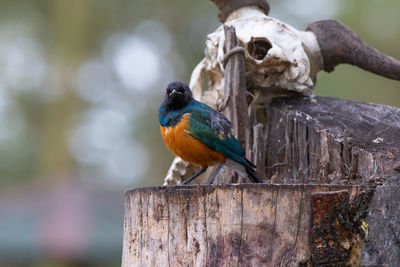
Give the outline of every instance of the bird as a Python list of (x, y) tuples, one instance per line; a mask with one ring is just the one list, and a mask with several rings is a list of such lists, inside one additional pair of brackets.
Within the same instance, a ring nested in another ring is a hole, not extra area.
[(160, 106), (158, 115), (160, 124), (160, 129), (162, 137), (168, 149), (175, 155), (192, 164), (201, 168), (200, 170), (185, 180), (182, 184), (187, 184), (206, 171), (208, 167), (218, 165), (214, 173), (206, 184), (212, 184), (216, 176), (222, 167), (226, 165), (234, 170), (241, 175), (245, 176), (247, 174), (250, 180), (254, 183), (262, 183), (256, 173), (256, 166), (245, 157), (245, 152), (240, 143), (233, 134), (232, 125), (230, 121), (221, 113), (207, 105), (194, 99), (191, 91), (188, 85), (179, 81), (175, 81), (168, 84), (166, 90), (164, 99)]

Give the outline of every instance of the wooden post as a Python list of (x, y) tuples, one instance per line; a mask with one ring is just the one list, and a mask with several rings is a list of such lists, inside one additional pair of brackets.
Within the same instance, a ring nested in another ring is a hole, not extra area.
[[(234, 26), (228, 26), (224, 25), (225, 41), (225, 45), (224, 47), (226, 52), (229, 56), (225, 58), (225, 67), (224, 86), (225, 98), (219, 108), (232, 123), (234, 134), (245, 148), (246, 146), (246, 139), (250, 122), (248, 118), (248, 105), (246, 97), (245, 62), (244, 51), (234, 52), (239, 47)], [(238, 182), (238, 177), (234, 171), (228, 168), (224, 167), (217, 177), (218, 181), (227, 183)]]

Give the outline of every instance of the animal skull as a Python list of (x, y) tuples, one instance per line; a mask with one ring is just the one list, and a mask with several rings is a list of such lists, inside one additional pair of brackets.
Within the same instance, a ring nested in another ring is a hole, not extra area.
[[(309, 56), (306, 51), (312, 51), (308, 48), (318, 48), (317, 38), (310, 32), (301, 32), (286, 24), (276, 19), (267, 16), (260, 9), (249, 7), (245, 7), (235, 11), (229, 16), (225, 24), (230, 26), (234, 26), (239, 43), (245, 50), (246, 74), (247, 81), (253, 86), (260, 88), (280, 88), (298, 92), (309, 96), (313, 90), (315, 82), (315, 72), (312, 71), (311, 66), (317, 64), (322, 65), (322, 61), (310, 63), (310, 59), (315, 58)], [(225, 39), (223, 26), (220, 26), (216, 31), (208, 35), (206, 43), (205, 58), (206, 72), (219, 72), (223, 78), (224, 68), (224, 60), (226, 53), (224, 46)], [(318, 49), (313, 53), (320, 53)]]
[[(321, 69), (323, 62), (321, 58), (318, 42), (313, 32), (299, 31), (287, 24), (266, 15), (256, 7), (244, 7), (233, 12), (227, 19), (225, 25), (234, 26), (239, 41), (239, 45), (245, 49), (246, 81), (252, 88), (281, 89), (293, 91), (306, 95), (312, 94), (315, 84), (317, 69)], [(196, 99), (201, 100), (214, 107), (218, 106), (222, 101), (224, 95), (223, 91), (224, 85), (224, 62), (226, 54), (224, 47), (225, 38), (222, 24), (217, 30), (207, 36), (205, 53), (205, 57), (194, 70), (191, 77), (190, 86)], [(204, 76), (206, 72), (209, 76), (210, 80), (208, 91), (203, 93)]]

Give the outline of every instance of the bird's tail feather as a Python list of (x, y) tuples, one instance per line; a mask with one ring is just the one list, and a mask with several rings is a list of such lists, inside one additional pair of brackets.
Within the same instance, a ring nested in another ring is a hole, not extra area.
[(232, 168), (236, 171), (242, 175), (243, 175), (247, 174), (250, 180), (254, 183), (261, 183), (261, 181), (257, 175), (256, 171), (255, 170), (256, 166), (248, 160), (246, 158), (242, 157), (241, 159), (235, 160), (228, 159), (225, 163), (228, 166)]
[(261, 183), (261, 181), (258, 176), (255, 170), (255, 165), (251, 163), (251, 162), (246, 159), (246, 161), (247, 161), (252, 165), (247, 165), (247, 164), (245, 165), (246, 171), (246, 172), (248, 175), (248, 176), (253, 183)]

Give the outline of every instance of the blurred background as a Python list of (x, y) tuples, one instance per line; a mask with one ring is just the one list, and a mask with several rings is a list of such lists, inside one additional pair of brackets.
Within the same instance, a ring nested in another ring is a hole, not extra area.
[[(189, 81), (191, 71), (202, 58), (207, 33), (214, 31), (219, 25), (216, 7), (207, 0), (190, 1), (186, 0), (116, 1), (100, 0), (0, 0), (0, 249), (0, 266), (119, 266), (121, 258), (124, 192), (132, 187), (160, 185), (173, 157), (163, 145), (159, 132), (157, 109), (163, 97), (166, 84), (173, 80)], [(400, 60), (400, 0), (269, 0), (272, 16), (303, 30), (312, 21), (325, 18), (336, 18), (349, 25), (362, 39), (384, 52)], [(330, 74), (320, 72), (315, 94), (383, 104), (400, 107), (400, 82), (385, 79), (356, 68), (343, 65)]]

